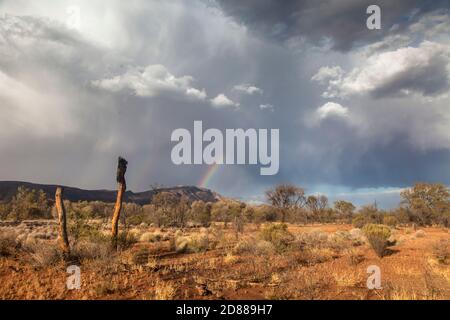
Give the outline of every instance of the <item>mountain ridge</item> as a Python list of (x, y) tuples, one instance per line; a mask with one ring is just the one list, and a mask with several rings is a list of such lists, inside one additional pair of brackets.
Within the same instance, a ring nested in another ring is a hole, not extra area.
[[(88, 190), (80, 188), (60, 185), (48, 184), (43, 184), (21, 181), (0, 181), (0, 202), (5, 201), (10, 201), (16, 193), (18, 187), (22, 186), (34, 190), (43, 190), (49, 200), (53, 200), (56, 190), (59, 186), (64, 188), (64, 199), (75, 202), (82, 201), (98, 201), (112, 203), (116, 200), (117, 191), (105, 189), (93, 190)], [(177, 197), (186, 196), (191, 201), (201, 200), (207, 202), (215, 202), (222, 198), (219, 194), (209, 189), (192, 186), (176, 186), (174, 187), (163, 187), (141, 192), (126, 191), (124, 195), (124, 202), (135, 203), (141, 205), (150, 204), (153, 196), (160, 192), (167, 192), (174, 193)]]

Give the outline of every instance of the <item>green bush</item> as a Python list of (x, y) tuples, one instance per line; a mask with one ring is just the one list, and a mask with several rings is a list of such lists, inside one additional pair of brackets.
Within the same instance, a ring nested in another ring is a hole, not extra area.
[[(21, 186), (17, 188), (17, 193), (6, 208), (9, 212), (6, 216), (6, 218), (18, 221), (29, 219), (47, 219), (51, 217), (51, 207), (46, 195), (43, 190), (39, 190), (29, 189)], [(5, 212), (3, 215), (5, 216)]]
[(366, 226), (367, 221), (365, 217), (362, 215), (358, 215), (353, 218), (352, 223), (355, 228), (359, 228), (360, 229), (364, 227), (365, 224)]
[(117, 243), (118, 249), (121, 250), (125, 250), (130, 248), (135, 244), (139, 241), (138, 240), (133, 234), (126, 231), (125, 231), (118, 233)]
[(136, 226), (146, 222), (146, 217), (142, 214), (137, 214), (135, 215), (134, 215), (127, 217), (127, 223), (131, 225)]
[(286, 250), (294, 240), (294, 236), (287, 230), (287, 225), (283, 223), (279, 224), (268, 224), (264, 225), (260, 232), (260, 235), (262, 239), (269, 242), (273, 244), (275, 248), (278, 252), (282, 252)]
[(369, 243), (379, 257), (383, 257), (386, 253), (386, 250), (389, 245), (389, 239), (391, 235), (391, 231), (389, 227), (384, 225), (372, 224), (368, 224), (363, 227), (363, 232), (367, 239)]

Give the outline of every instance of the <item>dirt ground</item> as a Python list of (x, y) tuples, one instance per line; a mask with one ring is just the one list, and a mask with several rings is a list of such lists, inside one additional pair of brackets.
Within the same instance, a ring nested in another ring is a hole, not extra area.
[[(81, 271), (81, 289), (68, 291), (65, 283), (70, 275), (66, 272), (67, 263), (59, 261), (45, 267), (31, 263), (29, 253), (20, 251), (16, 254), (0, 258), (0, 299), (327, 299), (396, 299), (450, 299), (450, 264), (435, 260), (433, 248), (440, 239), (448, 240), (450, 236), (449, 230), (441, 228), (424, 228), (419, 231), (404, 227), (395, 229), (392, 234), (397, 243), (390, 249), (389, 254), (379, 259), (367, 243), (356, 241), (353, 235), (358, 233), (351, 225), (316, 225), (309, 226), (289, 225), (289, 231), (295, 236), (306, 234), (323, 239), (323, 245), (311, 244), (311, 247), (294, 248), (278, 253), (258, 242), (259, 228), (253, 225), (247, 225), (243, 234), (236, 236), (231, 228), (215, 227), (221, 230), (217, 245), (202, 252), (178, 253), (172, 250), (168, 240), (138, 242), (131, 248), (117, 254), (110, 254), (97, 259), (86, 259), (76, 262)], [(381, 271), (381, 289), (369, 290), (366, 284), (368, 277), (367, 268), (372, 265), (378, 266)], [(147, 228), (139, 232), (172, 233), (176, 231)], [(182, 231), (186, 236), (209, 230), (190, 229)], [(51, 243), (56, 240), (43, 240)]]

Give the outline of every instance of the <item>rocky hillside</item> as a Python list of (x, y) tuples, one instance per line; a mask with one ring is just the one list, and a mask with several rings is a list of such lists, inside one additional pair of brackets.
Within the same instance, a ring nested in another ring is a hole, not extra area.
[[(124, 198), (124, 202), (135, 203), (142, 205), (149, 204), (153, 196), (158, 192), (164, 191), (173, 193), (179, 196), (187, 196), (191, 201), (200, 200), (207, 202), (215, 202), (221, 197), (216, 193), (208, 189), (201, 188), (194, 186), (178, 186), (176, 187), (161, 188), (142, 192), (135, 193), (131, 191), (126, 191)], [(82, 201), (92, 201), (115, 202), (116, 196), (116, 190), (85, 190), (77, 188), (63, 186), (64, 188), (64, 198), (73, 202)], [(56, 185), (50, 185), (36, 184), (27, 182), (7, 181), (0, 181), (0, 201), (10, 201), (16, 193), (18, 187), (23, 186), (29, 189), (43, 190), (52, 201), (57, 187)]]

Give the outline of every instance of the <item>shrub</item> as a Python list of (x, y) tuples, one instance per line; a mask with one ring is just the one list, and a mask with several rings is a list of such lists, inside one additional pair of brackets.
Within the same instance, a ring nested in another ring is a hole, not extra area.
[(63, 258), (61, 252), (59, 251), (57, 246), (37, 242), (31, 245), (28, 245), (27, 250), (30, 254), (31, 259), (31, 263), (36, 267), (42, 267), (40, 268), (46, 267), (53, 266), (60, 262)]
[(383, 224), (391, 227), (395, 227), (398, 223), (398, 221), (396, 217), (394, 216), (384, 216), (383, 219)]
[(71, 253), (73, 256), (80, 260), (87, 259), (87, 260), (104, 259), (108, 257), (108, 256), (112, 254), (111, 249), (110, 243), (106, 241), (100, 242), (91, 242), (83, 240), (84, 241), (77, 242), (73, 247)]
[(30, 189), (20, 186), (17, 190), (16, 194), (9, 204), (9, 208), (10, 212), (7, 217), (8, 219), (19, 220), (17, 221), (28, 219), (46, 219), (51, 217), (51, 208), (48, 200), (46, 195), (43, 190), (38, 190)]
[(196, 201), (194, 201), (191, 205), (190, 213), (190, 217), (196, 222), (202, 225), (203, 226), (209, 226), (211, 222), (211, 212), (212, 206), (210, 203), (206, 203), (200, 200)]
[(283, 223), (279, 224), (268, 224), (263, 227), (260, 232), (260, 235), (262, 239), (269, 242), (273, 244), (276, 250), (279, 252), (285, 251), (293, 241), (294, 237), (287, 229), (287, 225)]
[(143, 223), (145, 223), (145, 220), (146, 218), (144, 214), (137, 214), (135, 215), (134, 215), (127, 217), (127, 223), (134, 226), (140, 225)]
[(20, 244), (17, 240), (16, 234), (13, 232), (4, 232), (0, 234), (0, 257), (3, 256), (9, 256), (13, 255), (20, 246)]
[(364, 255), (362, 254), (358, 251), (353, 248), (349, 249), (346, 253), (347, 253), (349, 261), (352, 266), (355, 266), (364, 261)]
[(258, 240), (253, 238), (244, 239), (239, 241), (232, 250), (232, 254), (242, 254), (247, 253), (257, 255), (267, 255), (274, 254), (276, 250), (275, 249), (274, 245), (270, 242), (263, 240)]
[(359, 228), (359, 229), (363, 228), (366, 223), (367, 223), (365, 217), (361, 215), (358, 215), (353, 218), (352, 223), (355, 228)]
[(416, 238), (420, 238), (425, 237), (425, 232), (423, 230), (420, 230), (416, 231), (414, 235)]
[(138, 250), (132, 253), (131, 258), (131, 263), (134, 265), (145, 265), (148, 263), (150, 254), (148, 248), (143, 247)]
[(450, 259), (449, 244), (450, 241), (445, 239), (441, 239), (433, 245), (433, 254), (436, 259), (438, 262), (443, 264), (447, 263), (447, 260)]
[(318, 230), (313, 231), (301, 233), (297, 235), (296, 236), (296, 245), (298, 249), (302, 249), (312, 247), (323, 247), (327, 246), (328, 240), (329, 239), (328, 234), (325, 233)]
[(329, 248), (311, 248), (305, 251), (305, 253), (307, 258), (307, 262), (310, 264), (322, 263), (328, 261), (329, 261), (336, 257), (334, 251)]
[(117, 240), (117, 245), (118, 249), (123, 250), (125, 250), (131, 247), (135, 244), (137, 243), (137, 241), (136, 237), (132, 234), (126, 231), (119, 233)]
[(206, 251), (209, 249), (212, 244), (210, 240), (206, 234), (200, 234), (196, 235), (188, 236), (183, 236), (175, 238), (175, 242), (174, 244), (176, 252), (181, 253), (186, 253), (184, 252), (190, 253)]
[(147, 232), (143, 234), (142, 234), (139, 240), (141, 242), (157, 242), (161, 240), (162, 238), (162, 234), (159, 232)]
[(369, 243), (379, 257), (383, 257), (385, 255), (387, 247), (390, 245), (388, 239), (390, 238), (391, 234), (390, 228), (384, 225), (368, 224), (363, 228), (363, 232), (367, 239)]

